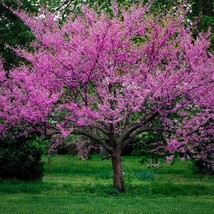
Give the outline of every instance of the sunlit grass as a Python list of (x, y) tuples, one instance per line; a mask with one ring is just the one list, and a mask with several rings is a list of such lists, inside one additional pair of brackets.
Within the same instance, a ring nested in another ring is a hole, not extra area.
[(0, 184), (0, 214), (23, 214), (27, 213), (34, 214), (46, 213), (50, 214), (55, 213), (122, 213), (180, 213), (194, 213), (202, 214), (210, 213), (214, 208), (214, 178), (200, 175), (194, 174), (192, 170), (191, 163), (187, 161), (183, 162), (179, 161), (172, 166), (168, 165), (164, 165), (157, 169), (149, 169), (144, 165), (140, 165), (140, 157), (122, 157), (126, 189), (126, 193), (120, 194), (112, 188), (112, 179), (111, 164), (110, 160), (101, 161), (99, 156), (94, 156), (88, 161), (83, 161), (71, 156), (54, 156), (52, 159), (52, 169), (48, 172), (47, 161), (47, 157), (44, 157), (45, 167), (45, 175), (42, 181), (30, 183), (26, 183), (15, 181), (2, 181)]

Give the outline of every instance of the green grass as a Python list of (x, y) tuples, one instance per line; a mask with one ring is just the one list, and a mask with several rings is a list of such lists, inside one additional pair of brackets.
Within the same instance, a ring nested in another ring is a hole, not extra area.
[(124, 157), (122, 158), (126, 188), (126, 192), (121, 194), (116, 191), (112, 188), (112, 179), (111, 164), (110, 160), (101, 161), (98, 156), (94, 156), (88, 161), (82, 161), (70, 156), (54, 156), (52, 160), (52, 170), (49, 172), (47, 168), (47, 158), (44, 156), (45, 166), (45, 175), (42, 181), (30, 183), (26, 183), (15, 181), (2, 181), (0, 184), (0, 214), (61, 214), (71, 213), (86, 214), (90, 213), (113, 214), (136, 214), (170, 213), (177, 214), (207, 214), (213, 213), (214, 207), (214, 177), (208, 177), (197, 175), (192, 172), (191, 163), (187, 161), (183, 162), (179, 161), (172, 166), (166, 165), (158, 169), (148, 169), (139, 163), (140, 158), (136, 157)]

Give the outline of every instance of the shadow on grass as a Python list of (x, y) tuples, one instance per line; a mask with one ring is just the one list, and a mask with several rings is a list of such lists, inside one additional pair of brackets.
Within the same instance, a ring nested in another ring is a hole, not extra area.
[(26, 182), (16, 181), (6, 180), (0, 182), (0, 193), (8, 193), (13, 194), (22, 193), (39, 194), (43, 192), (43, 191), (47, 191), (51, 190), (52, 186), (51, 184), (48, 184), (41, 181), (31, 182)]
[(86, 162), (83, 161), (79, 162), (74, 163), (76, 164), (63, 165), (59, 165), (55, 164), (54, 167), (50, 170), (48, 170), (46, 166), (45, 170), (45, 174), (48, 175), (57, 174), (68, 175), (66, 174), (75, 175), (84, 175), (88, 176), (96, 174), (98, 174), (101, 172), (108, 172), (111, 170), (110, 163), (108, 167), (108, 165), (94, 165), (90, 162), (84, 161)]
[(211, 189), (210, 187), (205, 185), (191, 184), (174, 184), (170, 182), (162, 183), (155, 182), (151, 181), (148, 185), (129, 185), (127, 189), (127, 192), (130, 194), (145, 194), (156, 195), (175, 196), (181, 195), (184, 196), (194, 196), (205, 195), (214, 196), (214, 187), (213, 185)]
[[(108, 184), (105, 185), (93, 183), (66, 184), (62, 184), (51, 182), (37, 182), (27, 183), (17, 182), (5, 181), (0, 183), (0, 193), (19, 194), (17, 193), (40, 194), (45, 194), (49, 195), (56, 194), (63, 195), (67, 194), (78, 195), (85, 195), (89, 194), (103, 196), (120, 196), (119, 192), (113, 189), (112, 185)], [(191, 196), (208, 195), (214, 196), (214, 189), (209, 187), (210, 186), (191, 184), (174, 184), (169, 182), (165, 183), (159, 183), (155, 181), (151, 181), (140, 185), (134, 184), (126, 184), (126, 192), (124, 193), (128, 196), (139, 195), (156, 195), (175, 196), (179, 195), (186, 196)]]

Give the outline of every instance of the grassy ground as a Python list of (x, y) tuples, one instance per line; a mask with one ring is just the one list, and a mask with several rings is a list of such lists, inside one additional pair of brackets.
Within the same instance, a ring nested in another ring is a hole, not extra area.
[[(98, 156), (94, 156), (88, 161), (81, 161), (71, 156), (55, 156), (53, 159), (53, 167), (51, 172), (48, 171), (45, 163), (45, 176), (41, 182), (28, 183), (4, 181), (0, 183), (0, 214), (64, 214), (71, 213), (86, 214), (91, 213), (96, 214), (148, 214), (164, 213), (183, 214), (209, 214), (214, 213), (214, 177), (206, 177), (193, 174), (190, 162), (177, 162), (172, 166), (164, 166), (156, 170), (148, 169), (139, 163), (140, 158), (136, 157), (122, 157), (126, 187), (126, 192), (122, 194), (118, 194), (112, 187), (112, 177), (110, 160), (101, 161)], [(47, 158), (43, 157), (46, 164)]]

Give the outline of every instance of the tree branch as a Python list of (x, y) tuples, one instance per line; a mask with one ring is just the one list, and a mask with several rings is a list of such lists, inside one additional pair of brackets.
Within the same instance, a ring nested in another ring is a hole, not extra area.
[(94, 128), (100, 131), (106, 135), (110, 134), (109, 133), (108, 131), (98, 126), (92, 126), (92, 128)]
[(96, 142), (98, 144), (103, 146), (107, 151), (112, 152), (113, 150), (113, 148), (107, 144), (104, 140), (100, 140), (97, 136), (91, 133), (85, 131), (79, 130), (74, 130), (70, 133), (72, 134), (81, 135), (88, 137), (92, 140)]
[(175, 133), (175, 132), (171, 130), (167, 130), (163, 128), (140, 128), (142, 129), (138, 129), (131, 134), (130, 137), (133, 138), (140, 134), (144, 132), (150, 132), (148, 131), (157, 132), (163, 132), (172, 134)]
[(143, 128), (135, 130), (123, 143), (121, 141), (120, 147), (122, 151), (123, 151), (123, 150), (127, 145), (127, 144), (131, 142), (134, 138), (135, 137), (140, 134), (144, 132), (150, 132), (148, 131), (159, 132), (163, 132), (170, 133), (170, 134), (174, 133), (174, 132), (170, 130), (166, 130), (163, 128), (153, 128), (147, 127), (149, 128)]
[(131, 126), (128, 130), (124, 130), (119, 140), (119, 143), (122, 143), (127, 140), (132, 133), (136, 130), (142, 127), (142, 126), (147, 124), (153, 120), (158, 114), (156, 111), (155, 113), (145, 120), (141, 120), (141, 121)]

